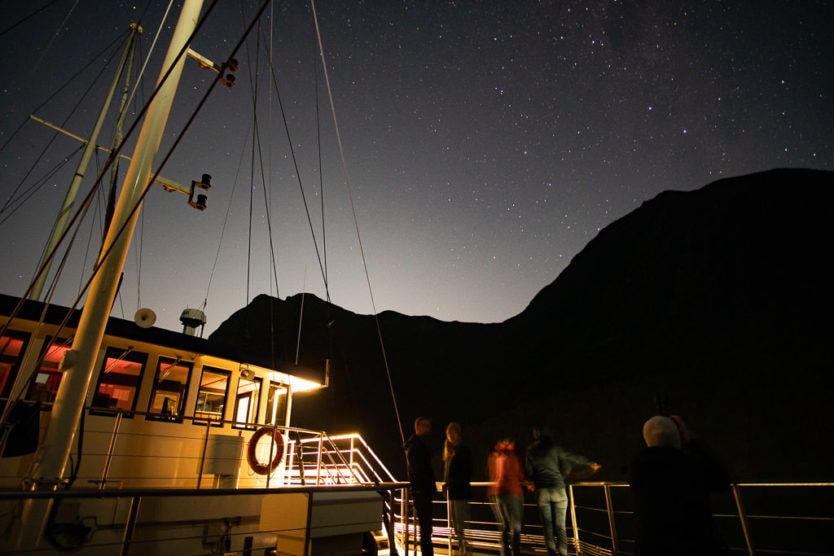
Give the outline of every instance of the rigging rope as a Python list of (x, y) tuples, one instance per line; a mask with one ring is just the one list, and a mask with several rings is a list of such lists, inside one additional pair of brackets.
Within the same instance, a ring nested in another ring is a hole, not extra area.
[[(7, 205), (2, 209), (0, 209), (0, 225), (4, 224), (8, 219), (15, 215), (17, 211), (43, 187), (47, 182), (70, 162), (71, 158), (75, 156), (85, 148), (83, 144), (76, 148), (67, 155), (61, 157), (61, 161), (55, 166), (47, 171), (43, 176), (37, 179), (21, 193), (21, 195), (13, 199), (9, 199)], [(22, 181), (15, 190), (16, 192), (20, 191), (20, 187), (26, 182)], [(4, 211), (8, 213), (3, 217)], [(33, 165), (32, 170), (35, 170)]]
[(64, 17), (63, 21), (59, 25), (56, 31), (51, 37), (49, 42), (43, 50), (42, 49), (41, 55), (38, 59), (32, 66), (28, 75), (34, 75), (39, 69), (39, 65), (51, 49), (53, 43), (58, 36), (60, 30), (64, 28), (78, 4), (79, 4), (80, 0), (75, 0), (74, 4), (71, 7)]
[(18, 26), (22, 24), (48, 8), (60, 0), (53, 0), (45, 5), (37, 9), (28, 15), (25, 16), (16, 22), (13, 23), (4, 29), (0, 30), (0, 37), (11, 31)]
[[(97, 60), (103, 56), (107, 59), (111, 58), (117, 50), (116, 46), (118, 38), (100, 50), (98, 54), (73, 75), (60, 87), (56, 90), (45, 100), (33, 110), (37, 112), (55, 98)], [(0, 209), (0, 214), (6, 212), (11, 204), (22, 204), (28, 197), (21, 202), (16, 195), (35, 169), (38, 163), (46, 154), (58, 136), (57, 132), (45, 146), (36, 158), (33, 164), (23, 177)], [(60, 125), (64, 127), (71, 117), (79, 108), (86, 97), (92, 91), (107, 68), (107, 64), (102, 64), (100, 70), (74, 106), (68, 111), (68, 115)], [(0, 147), (0, 153), (13, 141), (31, 119), (28, 115)], [(117, 46), (121, 49), (124, 41)]]
[[(374, 316), (378, 338), (382, 352), (386, 375), (401, 439), (405, 440), (401, 418), (392, 380), (390, 366), (388, 361), (372, 290), (366, 258), (359, 228), (356, 209), (352, 193), (342, 141), (335, 109), (335, 104), (324, 54), (323, 44), (314, 0), (311, 4), (319, 54), (322, 61), (322, 69), (332, 117), (336, 132), (336, 138), (348, 196), (350, 202), (356, 234)], [(223, 73), (221, 70), (215, 78), (167, 152), (153, 175), (144, 186), (135, 205), (130, 212), (132, 216), (138, 209), (151, 187), (185, 134), (204, 105), (208, 97), (220, 81)], [(148, 106), (157, 94), (158, 86), (168, 78), (171, 68), (162, 78), (145, 106), (116, 150), (111, 153), (104, 168), (98, 176), (93, 187), (72, 218), (70, 227), (86, 213), (95, 192), (101, 184), (103, 175), (117, 157), (120, 150), (140, 122)], [(72, 313), (77, 307), (112, 248), (112, 244), (100, 256), (89, 279), (85, 284), (60, 326), (59, 331), (64, 328)], [(268, 4), (263, 2), (240, 40), (232, 50), (230, 58), (238, 51)], [(3, 332), (20, 311), (24, 302), (31, 291), (31, 286), (21, 299), (3, 330)], [(217, 4), (217, 0), (214, 0), (203, 17), (198, 22), (193, 32), (195, 35)], [(317, 242), (316, 251), (319, 258), (319, 263), (326, 285), (327, 281), (326, 271)], [(302, 195), (309, 226), (313, 228), (303, 187), (301, 187)], [(54, 257), (58, 247), (66, 238), (70, 228), (68, 227), (49, 257)], [(279, 94), (278, 100), (289, 140), (289, 129), (286, 123), (286, 117)], [(297, 160), (293, 151), (293, 163), (301, 186), (301, 175), (298, 169)], [(258, 140), (257, 119), (254, 120), (253, 141)], [(120, 234), (124, 233), (126, 226), (124, 223), (116, 233)], [(179, 53), (178, 59), (185, 55), (185, 48)], [(277, 83), (273, 67), (273, 82)], [(249, 285), (247, 276), (247, 301)], [(250, 209), (250, 229), (251, 227), (251, 207)], [(327, 296), (329, 301), (329, 290)]]
[[(65, 241), (69, 233), (74, 227), (73, 240), (78, 231), (74, 224), (85, 216), (97, 191), (103, 182), (104, 174), (118, 156), (124, 144), (138, 126), (151, 103), (156, 96), (161, 85), (168, 79), (176, 63), (173, 63), (161, 77), (148, 102), (142, 109), (117, 149), (110, 153), (104, 168), (98, 175), (92, 187), (73, 216), (53, 249), (47, 256), (47, 260), (53, 259), (60, 245)], [(154, 174), (145, 185), (136, 203), (130, 212), (131, 216), (136, 212), (163, 168), (180, 142), (184, 134), (190, 126), (221, 78), (222, 71), (216, 77), (174, 141)], [(63, 330), (89, 288), (95, 276), (100, 270), (113, 247), (112, 243), (101, 254), (89, 278), (85, 283), (72, 305), (67, 311), (64, 318), (58, 327), (58, 333)], [(0, 328), (0, 335), (5, 334), (8, 328), (17, 317), (30, 295), (36, 281), (46, 267), (42, 266), (12, 311), (7, 321)], [(213, 0), (205, 14), (196, 24), (194, 30), (186, 44), (190, 43), (216, 5), (218, 0)], [(4, 422), (14, 399), (10, 396), (0, 422)], [(234, 49), (232, 55), (236, 52), (251, 29), (251, 25)], [(124, 234), (129, 217), (117, 231), (117, 235)], [(186, 54), (186, 46), (177, 55), (177, 60)], [(43, 310), (44, 314), (49, 304), (49, 299), (45, 302)], [(262, 12), (263, 6), (258, 13)]]
[[(132, 91), (126, 104), (130, 104), (133, 100), (139, 88), (148, 65), (165, 24), (172, 8), (173, 0), (169, 0), (168, 5), (161, 21), (157, 27), (157, 31), (151, 43), (150, 49), (144, 59), (143, 64), (137, 76), (136, 83)], [(146, 4), (145, 12), (149, 6)]]
[(326, 63), (316, 8), (315, 0), (311, 0), (311, 6), (317, 39), (319, 44), (319, 52), (322, 59), (322, 67), (331, 110), (331, 114), (335, 130), (337, 143), (344, 175), (346, 188), (351, 207), (356, 235), (373, 312), (378, 337), (380, 344), (391, 396), (402, 442), (405, 443), (405, 435), (395, 393), (389, 364), (373, 295), (366, 258), (359, 228), (358, 219), (351, 189), (350, 182), (343, 145), (336, 115), (335, 104)]

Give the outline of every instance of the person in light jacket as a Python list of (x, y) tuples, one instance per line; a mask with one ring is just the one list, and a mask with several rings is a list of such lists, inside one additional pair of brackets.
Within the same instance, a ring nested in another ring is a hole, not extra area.
[(565, 484), (565, 477), (573, 467), (581, 465), (588, 466), (594, 473), (600, 468), (599, 464), (577, 454), (572, 453), (556, 445), (552, 433), (547, 427), (538, 426), (533, 429), (534, 442), (528, 447), (526, 458), (526, 471), (535, 491), (537, 505), (545, 535), (545, 541), (549, 555), (567, 556), (566, 517), (568, 499)]

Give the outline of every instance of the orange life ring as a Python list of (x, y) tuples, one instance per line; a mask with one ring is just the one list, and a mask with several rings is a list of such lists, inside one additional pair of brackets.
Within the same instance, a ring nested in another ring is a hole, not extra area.
[[(283, 456), (284, 450), (284, 440), (278, 429), (274, 427), (262, 427), (255, 432), (249, 441), (247, 449), (247, 460), (252, 470), (259, 475), (267, 475), (277, 468)], [(259, 441), (263, 435), (270, 435), (275, 445), (274, 458), (267, 464), (260, 463), (257, 458), (256, 449)]]

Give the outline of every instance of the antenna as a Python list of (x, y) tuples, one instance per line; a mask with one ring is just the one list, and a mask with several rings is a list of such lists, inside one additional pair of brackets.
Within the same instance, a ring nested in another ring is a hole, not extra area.
[(186, 308), (181, 312), (180, 320), (184, 327), (183, 332), (188, 335), (195, 336), (197, 327), (200, 327), (201, 332), (200, 336), (202, 337), (202, 329), (206, 321), (206, 316), (204, 312), (198, 309)]
[(152, 309), (148, 308), (141, 308), (135, 313), (134, 318), (134, 322), (141, 328), (148, 328), (152, 327), (156, 320), (156, 315)]

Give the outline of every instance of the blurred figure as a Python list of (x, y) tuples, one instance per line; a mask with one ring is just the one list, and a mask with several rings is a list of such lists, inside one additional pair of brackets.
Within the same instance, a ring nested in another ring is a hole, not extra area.
[(444, 464), (444, 488), (447, 494), (450, 524), (455, 534), (461, 554), (466, 554), (470, 551), (465, 538), (465, 522), (470, 519), (470, 511), (469, 502), (472, 498), (471, 480), (472, 472), (472, 458), (470, 448), (463, 444), (460, 423), (450, 422), (446, 429), (446, 437), (443, 454)]
[(568, 500), (565, 484), (565, 477), (574, 466), (582, 465), (589, 466), (594, 473), (599, 469), (600, 465), (580, 455), (572, 453), (556, 445), (551, 431), (545, 427), (534, 427), (533, 432), (534, 441), (527, 449), (526, 468), (528, 477), (532, 480), (535, 491), (537, 504), (543, 528), (548, 554), (566, 556), (567, 552), (566, 519)]
[(710, 501), (710, 492), (729, 488), (729, 475), (723, 467), (698, 446), (691, 432), (679, 416), (666, 417), (657, 415), (649, 419), (643, 426), (643, 436), (647, 447), (636, 456), (630, 471), (629, 481), (635, 504), (636, 535), (635, 556), (657, 556), (673, 554), (683, 556), (710, 556), (727, 554), (719, 540), (713, 519)]
[(490, 493), (495, 503), (495, 511), (502, 528), (502, 544), (501, 555), (506, 556), (509, 552), (513, 556), (520, 556), (520, 536), (522, 531), (524, 470), (513, 439), (505, 439), (498, 443), (490, 457), (489, 462), (490, 480), (493, 484), (490, 488)]
[(414, 504), (419, 524), (421, 552), (423, 556), (433, 556), (432, 531), (432, 501), (437, 492), (436, 480), (432, 466), (429, 445), (431, 433), (431, 420), (426, 417), (418, 417), (414, 423), (414, 432), (405, 444), (408, 476), (411, 487)]

